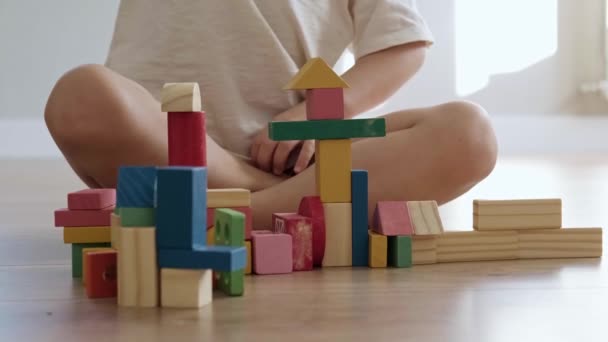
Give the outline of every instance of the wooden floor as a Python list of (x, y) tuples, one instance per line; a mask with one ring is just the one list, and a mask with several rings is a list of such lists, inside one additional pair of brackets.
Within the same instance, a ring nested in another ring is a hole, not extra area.
[[(1, 161), (0, 178), (0, 341), (161, 341), (165, 340), (236, 341), (304, 340), (321, 341), (608, 341), (608, 265), (599, 259), (515, 261), (448, 264), (419, 266), (409, 269), (360, 269), (338, 268), (276, 276), (247, 277), (246, 295), (240, 299), (217, 296), (212, 305), (200, 310), (119, 309), (112, 300), (88, 300), (78, 279), (73, 281), (70, 274), (69, 247), (62, 244), (61, 230), (53, 227), (52, 209), (64, 206), (66, 193), (82, 186), (62, 161), (12, 162)], [(473, 198), (508, 198), (563, 197), (564, 226), (608, 226), (608, 158), (583, 160), (565, 159), (554, 160), (524, 159), (501, 160), (493, 175), (468, 194), (441, 209), (446, 229), (465, 230), (471, 227)]]

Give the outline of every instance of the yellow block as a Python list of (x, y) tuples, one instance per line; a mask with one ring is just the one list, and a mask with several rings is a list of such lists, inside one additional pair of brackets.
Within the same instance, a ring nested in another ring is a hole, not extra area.
[(387, 268), (387, 262), (388, 242), (387, 237), (373, 232), (374, 231), (368, 230), (369, 242), (369, 267), (376, 268)]
[(251, 195), (250, 191), (246, 189), (232, 188), (228, 188), (224, 189), (207, 189), (207, 208), (223, 208), (246, 207), (251, 207)]
[(323, 59), (316, 57), (309, 60), (304, 64), (296, 75), (290, 80), (288, 84), (284, 86), (283, 90), (302, 89), (333, 88), (348, 88), (349, 86)]
[(63, 235), (64, 243), (68, 244), (77, 243), (88, 243), (111, 242), (111, 228), (108, 226), (104, 226), (102, 227), (72, 227), (64, 228)]
[(338, 139), (334, 140), (320, 140), (316, 141), (315, 165), (316, 173), (316, 182), (317, 192), (320, 196), (322, 202), (327, 203), (340, 203), (351, 202), (351, 170), (352, 166), (351, 143), (350, 139)]
[(352, 266), (352, 207), (351, 203), (323, 203), (326, 231), (326, 239), (325, 250), (322, 267), (335, 266)]
[(246, 263), (245, 274), (251, 274), (252, 272), (252, 252), (251, 241), (247, 241), (249, 240), (245, 241), (245, 246), (247, 250), (247, 259)]
[(83, 248), (82, 251), (82, 282), (84, 286), (86, 284), (86, 280), (87, 270), (86, 263), (85, 261), (87, 253), (96, 251), (107, 250), (113, 250), (113, 248), (107, 247), (92, 247), (88, 248)]
[(207, 245), (214, 245), (215, 235), (215, 227), (212, 227), (207, 230)]

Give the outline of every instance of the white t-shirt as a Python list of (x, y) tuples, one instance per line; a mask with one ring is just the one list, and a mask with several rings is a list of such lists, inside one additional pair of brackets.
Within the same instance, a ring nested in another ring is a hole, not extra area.
[(416, 9), (414, 0), (190, 0), (169, 1), (121, 0), (110, 51), (106, 65), (110, 68), (142, 85), (154, 96), (158, 98), (163, 84), (167, 82), (199, 82), (204, 110), (207, 114), (207, 132), (221, 146), (237, 154), (248, 156), (251, 140), (274, 116), (302, 101), (303, 93), (282, 91), (282, 88), (309, 58), (320, 57), (333, 66), (349, 45), (356, 58), (393, 46), (416, 41), (432, 42), (432, 36)]

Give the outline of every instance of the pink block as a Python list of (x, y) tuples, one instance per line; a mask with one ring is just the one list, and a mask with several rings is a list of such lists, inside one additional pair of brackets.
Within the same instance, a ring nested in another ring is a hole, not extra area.
[(270, 230), (253, 230), (252, 233), (252, 235), (261, 234), (259, 235), (266, 234), (275, 234)]
[[(250, 207), (232, 207), (231, 209), (241, 212), (245, 215), (245, 240), (251, 240), (251, 234), (252, 230), (253, 220), (252, 212)], [(207, 230), (214, 226), (215, 222), (214, 216), (215, 212), (215, 208), (207, 208)]]
[(261, 234), (257, 233), (252, 235), (253, 272), (257, 274), (282, 274), (292, 272), (292, 237), (287, 234)]
[(313, 230), (313, 266), (321, 266), (324, 257), (325, 245), (325, 237), (326, 231), (323, 206), (319, 196), (307, 196), (302, 198), (298, 210), (298, 214), (307, 217), (311, 218)]
[(320, 88), (318, 89), (308, 89), (306, 92), (306, 104), (307, 120), (319, 120), (336, 119), (340, 120), (344, 119), (344, 107), (343, 88)]
[(374, 223), (373, 230), (382, 235), (389, 236), (400, 236), (411, 235), (413, 234), (413, 230), (406, 203), (405, 201), (379, 201), (375, 209), (373, 220)]
[(74, 192), (68, 194), (68, 209), (73, 210), (99, 210), (116, 204), (116, 189), (106, 188), (108, 189), (86, 189)]
[(75, 227), (98, 226), (110, 226), (110, 216), (114, 210), (114, 205), (100, 210), (70, 210), (66, 208), (55, 210), (55, 227)]
[(312, 270), (313, 266), (313, 255), (312, 236), (313, 232), (312, 221), (310, 218), (293, 213), (274, 213), (272, 219), (273, 229), (275, 233), (284, 233), (288, 234), (292, 237), (293, 255), (293, 271), (301, 271)]

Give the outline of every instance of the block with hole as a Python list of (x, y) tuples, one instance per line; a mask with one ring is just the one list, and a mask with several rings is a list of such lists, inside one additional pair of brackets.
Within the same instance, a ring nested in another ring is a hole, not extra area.
[(217, 208), (215, 211), (215, 246), (228, 246), (239, 247), (244, 246), (245, 236), (245, 215), (238, 211), (225, 208)]
[(111, 298), (117, 296), (117, 253), (115, 250), (109, 249), (107, 250), (101, 250), (87, 253), (85, 259), (85, 263), (87, 271), (86, 278), (86, 293), (89, 298)]
[(248, 189), (232, 188), (227, 188), (223, 189), (207, 189), (207, 208), (231, 208), (237, 210), (236, 208), (243, 207), (251, 207), (251, 193)]
[(169, 268), (194, 269), (211, 269), (215, 271), (235, 271), (246, 267), (246, 247), (212, 246), (197, 246), (189, 250), (183, 249), (162, 249), (158, 250), (158, 263), (160, 267)]
[(110, 247), (87, 247), (82, 249), (82, 259), (81, 263), (82, 267), (82, 283), (86, 285), (87, 274), (88, 272), (88, 267), (85, 261), (88, 253), (99, 251), (105, 251), (109, 250), (114, 251), (114, 249)]

